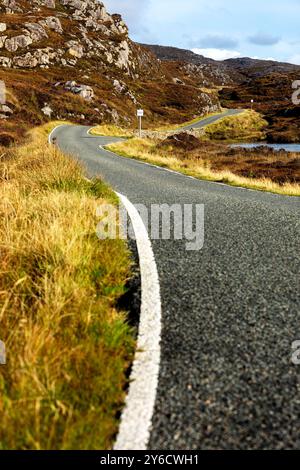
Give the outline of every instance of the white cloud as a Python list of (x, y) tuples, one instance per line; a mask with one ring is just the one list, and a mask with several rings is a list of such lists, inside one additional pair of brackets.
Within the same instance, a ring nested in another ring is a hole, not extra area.
[(196, 48), (192, 49), (192, 51), (197, 54), (216, 60), (224, 60), (232, 58), (236, 58), (241, 57), (241, 53), (237, 51), (233, 50), (222, 49), (212, 48)]
[(110, 13), (116, 13), (121, 14), (133, 27), (136, 22), (140, 22), (143, 15), (145, 11), (149, 5), (149, 0), (131, 0), (126, 2), (123, 0), (104, 0), (103, 4), (104, 3)]
[(257, 60), (272, 61), (278, 61), (278, 59), (276, 59), (273, 57), (263, 57), (255, 56), (251, 56), (251, 59)]
[(152, 43), (157, 42), (156, 35), (151, 32), (151, 23), (146, 19), (148, 10), (151, 5), (151, 0), (102, 0), (110, 14), (111, 13), (116, 13), (121, 14), (126, 23), (129, 28), (129, 34), (132, 39), (141, 42), (147, 42)]
[(294, 55), (288, 59), (288, 62), (292, 64), (300, 65), (300, 54), (296, 54)]

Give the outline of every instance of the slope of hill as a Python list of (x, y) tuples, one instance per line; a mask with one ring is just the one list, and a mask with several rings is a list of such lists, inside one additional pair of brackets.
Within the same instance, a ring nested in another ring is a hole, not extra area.
[(160, 60), (167, 61), (178, 61), (192, 63), (196, 65), (207, 64), (214, 64), (215, 62), (213, 59), (207, 58), (201, 55), (196, 54), (190, 50), (177, 48), (178, 47), (156, 45), (144, 44), (140, 44), (141, 46), (146, 48), (152, 51)]
[(292, 64), (247, 58), (230, 59), (223, 61), (215, 61), (193, 53), (187, 50), (169, 47), (144, 45), (161, 60), (168, 64), (180, 63), (183, 70), (189, 69), (195, 74), (194, 79), (201, 70), (206, 72), (208, 78), (209, 70), (211, 77), (221, 76), (225, 79), (218, 83), (223, 86), (219, 91), (219, 96), (221, 103), (224, 107), (233, 108), (238, 107), (249, 108), (253, 99), (253, 108), (264, 115), (269, 124), (267, 135), (268, 140), (272, 142), (300, 142), (300, 106), (293, 104), (292, 99), (293, 90), (292, 83), (300, 78), (300, 66)]
[(147, 124), (167, 122), (182, 122), (195, 116), (220, 109), (217, 95), (200, 89), (198, 77), (186, 77), (186, 72), (174, 67), (167, 67), (148, 50), (131, 41), (128, 34), (128, 30), (120, 15), (112, 15), (108, 14), (103, 3), (96, 0), (81, 1), (77, 0), (0, 0), (0, 80), (5, 84), (6, 94), (5, 102), (0, 103), (0, 126), (2, 143), (14, 140), (18, 134), (24, 134), (29, 125), (38, 125), (50, 119), (66, 119), (87, 124), (106, 122), (113, 122), (131, 126), (136, 124), (136, 107), (145, 107)]
[(188, 74), (202, 78), (207, 86), (212, 85), (223, 85), (234, 82), (236, 77), (230, 73), (229, 74), (225, 63), (219, 62), (213, 60), (197, 54), (189, 50), (173, 47), (154, 45), (141, 44), (141, 46), (149, 50), (160, 60), (168, 64), (169, 68), (171, 62), (184, 63), (183, 68)]
[(220, 91), (219, 96), (223, 106), (236, 107), (249, 107), (251, 100), (254, 100), (253, 108), (264, 115), (269, 124), (267, 132), (267, 137), (268, 141), (277, 143), (288, 142), (300, 142), (300, 106), (293, 103), (292, 97), (294, 90), (292, 86), (295, 81), (299, 79), (300, 73), (300, 66), (270, 61), (260, 61), (248, 59), (240, 59), (227, 61), (228, 65), (239, 73), (244, 78), (233, 87), (227, 87)]
[(270, 60), (262, 60), (245, 57), (243, 58), (229, 59), (222, 61), (216, 61), (214, 60), (195, 53), (193, 51), (174, 47), (155, 45), (142, 44), (140, 45), (152, 52), (157, 58), (163, 61), (177, 61), (204, 67), (209, 67), (220, 72), (227, 74), (226, 79), (227, 82), (241, 82), (247, 79), (266, 75), (274, 73), (281, 73), (300, 72), (300, 66), (292, 64), (279, 62)]
[(232, 74), (234, 71), (242, 77), (247, 78), (253, 78), (275, 73), (281, 73), (300, 72), (300, 66), (288, 63), (281, 62), (270, 60), (262, 60), (249, 58), (245, 57), (245, 58), (228, 59), (219, 63), (223, 64)]

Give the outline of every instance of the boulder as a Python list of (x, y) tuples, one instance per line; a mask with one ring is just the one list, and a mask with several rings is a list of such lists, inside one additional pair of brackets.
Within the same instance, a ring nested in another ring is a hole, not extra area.
[(5, 40), (5, 48), (10, 52), (15, 52), (20, 48), (24, 48), (28, 46), (33, 43), (33, 41), (29, 34), (22, 34)]
[(74, 81), (69, 81), (65, 83), (64, 88), (64, 89), (73, 93), (80, 96), (87, 101), (91, 101), (92, 100), (94, 96), (94, 92), (93, 88), (87, 85), (79, 84), (78, 84)]
[(84, 53), (84, 49), (82, 45), (78, 42), (74, 41), (69, 41), (67, 44), (67, 46), (69, 46), (68, 52), (71, 56), (76, 58), (79, 59), (83, 57)]
[(8, 36), (0, 36), (0, 48), (3, 48), (5, 43), (5, 41), (7, 37)]
[(39, 21), (39, 24), (50, 29), (51, 30), (53, 30), (58, 33), (61, 34), (63, 33), (63, 29), (59, 18), (52, 16), (51, 17), (47, 17), (46, 19)]
[(45, 30), (41, 24), (35, 23), (25, 23), (25, 27), (27, 30), (32, 40), (32, 42), (37, 42), (45, 38), (48, 38), (48, 36)]

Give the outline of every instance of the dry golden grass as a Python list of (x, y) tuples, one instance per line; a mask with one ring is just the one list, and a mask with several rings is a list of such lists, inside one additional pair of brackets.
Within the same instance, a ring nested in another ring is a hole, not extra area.
[(134, 133), (127, 129), (124, 129), (112, 124), (102, 124), (104, 125), (99, 125), (91, 129), (90, 132), (91, 135), (100, 136), (105, 136), (122, 137), (126, 138), (127, 137), (133, 137)]
[(134, 346), (134, 335), (126, 320), (126, 314), (116, 310), (117, 301), (125, 291), (126, 282), (130, 274), (130, 258), (125, 244), (119, 240), (100, 241), (96, 235), (96, 208), (103, 202), (116, 203), (114, 195), (100, 180), (90, 182), (84, 179), (79, 165), (44, 142), (49, 125), (32, 132), (31, 140), (26, 145), (0, 152), (0, 255), (0, 332), (7, 349), (7, 365), (0, 367), (0, 449), (110, 449), (118, 424), (118, 416), (123, 404), (127, 370), (133, 356)]
[[(137, 159), (161, 166), (169, 168), (200, 179), (225, 183), (234, 186), (240, 186), (253, 189), (291, 196), (300, 196), (300, 187), (299, 183), (287, 182), (280, 184), (269, 178), (263, 177), (259, 178), (242, 176), (230, 170), (230, 166), (223, 164), (223, 168), (216, 169), (212, 169), (212, 163), (211, 158), (199, 149), (197, 156), (191, 154), (187, 151), (181, 152), (170, 146), (163, 147), (159, 142), (149, 139), (132, 139), (127, 141), (115, 144), (111, 144), (107, 147), (112, 151), (123, 156)], [(232, 165), (233, 170), (235, 165)]]
[(242, 114), (236, 115), (223, 118), (207, 126), (205, 130), (206, 137), (212, 140), (241, 141), (260, 141), (266, 138), (265, 130), (268, 125), (267, 121), (263, 119), (260, 114), (252, 110), (245, 110)]
[(220, 111), (213, 113), (211, 113), (196, 117), (191, 120), (184, 122), (180, 124), (175, 124), (167, 123), (161, 126), (156, 127), (155, 129), (151, 129), (151, 130), (162, 131), (170, 131), (183, 128), (185, 127), (199, 122), (200, 120), (215, 116), (225, 111), (225, 109), (221, 109)]

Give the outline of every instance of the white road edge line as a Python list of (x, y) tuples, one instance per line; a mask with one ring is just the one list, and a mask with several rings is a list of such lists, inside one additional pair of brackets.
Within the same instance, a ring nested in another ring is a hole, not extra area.
[[(210, 183), (215, 185), (222, 186), (239, 190), (247, 191), (252, 192), (260, 192), (260, 191), (249, 188), (237, 186), (235, 186), (224, 183), (214, 181), (206, 180), (202, 180), (199, 178), (179, 172), (178, 171), (163, 167), (141, 160), (136, 159), (133, 157), (124, 157), (115, 153), (110, 150), (105, 148), (101, 145), (99, 145), (99, 148), (104, 151), (110, 153), (116, 157), (132, 160), (139, 163), (139, 164), (143, 164), (166, 172), (172, 173), (179, 176), (191, 179), (196, 181), (201, 182), (201, 181)], [(268, 194), (272, 194), (274, 193), (265, 192)]]
[[(87, 135), (89, 136), (93, 136), (93, 134), (91, 134), (91, 131), (98, 126), (94, 126), (90, 128), (87, 130)], [(94, 136), (97, 137), (97, 135)]]
[(48, 143), (51, 144), (52, 144), (52, 136), (56, 130), (60, 127), (62, 127), (66, 125), (67, 124), (61, 124), (57, 126), (53, 129), (52, 130), (49, 135), (48, 138)]
[[(121, 418), (118, 435), (114, 446), (114, 450), (147, 450), (148, 446), (157, 391), (160, 365), (161, 317), (161, 303), (159, 277), (150, 239), (146, 228), (137, 210), (127, 197), (116, 192), (118, 196), (128, 213), (131, 220), (136, 240), (139, 258), (141, 281), (141, 308), (136, 352), (130, 377), (130, 384)], [(51, 136), (59, 125), (50, 133), (48, 141), (52, 145)]]
[(116, 193), (125, 207), (131, 220), (135, 234), (139, 258), (141, 277), (142, 293), (138, 340), (136, 353), (130, 378), (131, 382), (129, 388), (124, 409), (122, 415), (118, 435), (113, 450), (146, 450), (148, 446), (157, 391), (160, 364), (161, 316), (161, 303), (159, 279), (154, 254), (147, 230), (137, 210), (125, 195)]

